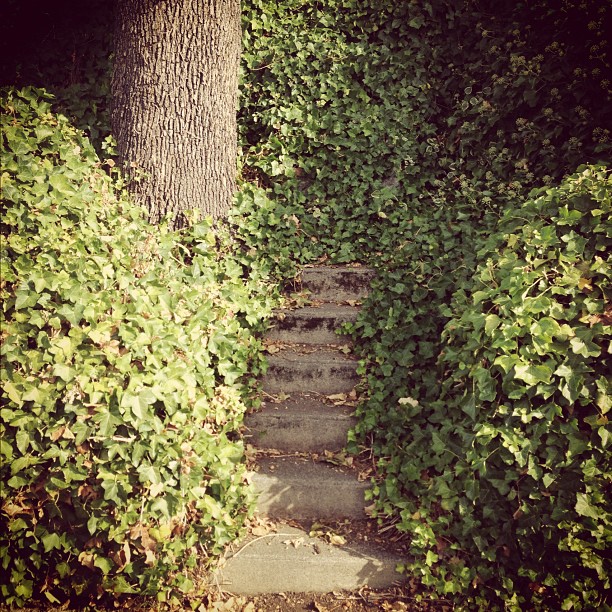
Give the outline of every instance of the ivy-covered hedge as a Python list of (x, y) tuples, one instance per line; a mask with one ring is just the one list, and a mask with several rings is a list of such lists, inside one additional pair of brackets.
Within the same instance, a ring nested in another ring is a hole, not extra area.
[(103, 594), (138, 593), (157, 595), (161, 600), (189, 591), (193, 585), (190, 573), (236, 538), (251, 502), (245, 480), (242, 443), (236, 435), (253, 389), (254, 378), (261, 369), (259, 342), (253, 335), (273, 306), (265, 282), (254, 270), (248, 272), (231, 256), (228, 239), (214, 233), (206, 220), (179, 234), (149, 225), (139, 210), (121, 198), (89, 143), (64, 117), (50, 113), (50, 98), (41, 90), (6, 91), (2, 99), (2, 164), (1, 397), (0, 451), (1, 455), (0, 558), (2, 600), (17, 605), (40, 593), (53, 603), (80, 595), (87, 601)]
[[(422, 256), (427, 274), (471, 255), (470, 239), (463, 239), (463, 231), (487, 233), (504, 206), (526, 196), (533, 187), (550, 184), (582, 164), (611, 158), (610, 47), (605, 28), (611, 10), (606, 0), (568, 1), (560, 9), (545, 1), (508, 3), (473, 1), (376, 2), (372, 0), (327, 0), (322, 4), (301, 0), (251, 0), (243, 4), (243, 43), (242, 94), (239, 122), (244, 180), (265, 190), (278, 209), (259, 218), (251, 187), (242, 193), (242, 211), (257, 219), (271, 257), (288, 255), (306, 263), (325, 256), (337, 262), (370, 260), (377, 266), (392, 260), (410, 266)], [(260, 249), (262, 245), (245, 228), (245, 240)], [(433, 234), (427, 223), (437, 217)], [(280, 225), (287, 234), (276, 240)]]
[(600, 609), (610, 592), (612, 530), (610, 390), (612, 299), (612, 173), (603, 166), (584, 167), (557, 187), (540, 190), (521, 207), (507, 212), (483, 247), (471, 289), (457, 291), (446, 314), (451, 317), (442, 334), (438, 389), (427, 398), (413, 397), (410, 387), (399, 385), (383, 402), (369, 402), (361, 416), (371, 419), (385, 479), (376, 486), (379, 512), (401, 515), (400, 530), (410, 534), (416, 563), (405, 566), (441, 592), (469, 594), (473, 587), (485, 586), (479, 602), (492, 607), (497, 599), (522, 607), (538, 605), (548, 609)]
[[(512, 593), (514, 603), (542, 604), (551, 609), (597, 609), (610, 601), (612, 530), (612, 427), (608, 421), (612, 404), (611, 357), (612, 323), (612, 170), (602, 166), (583, 167), (556, 187), (538, 191), (520, 209), (507, 211), (481, 253), (473, 287), (467, 295), (460, 291), (451, 306), (453, 314), (441, 338), (448, 343), (441, 356), (445, 383), (439, 402), (433, 406), (437, 415), (446, 414), (445, 424), (432, 430), (433, 454), (446, 462), (441, 481), (453, 471), (457, 496), (443, 494), (441, 504), (462, 516), (461, 546), (487, 561), (487, 571), (503, 583), (503, 593)], [(462, 460), (456, 460), (452, 448), (460, 440)]]

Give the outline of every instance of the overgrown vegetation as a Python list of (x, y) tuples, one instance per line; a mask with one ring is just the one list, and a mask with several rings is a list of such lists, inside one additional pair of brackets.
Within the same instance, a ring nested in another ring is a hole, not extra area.
[[(13, 223), (52, 230), (53, 243), (70, 253), (97, 245), (116, 271), (110, 277), (94, 258), (53, 258), (40, 238), (15, 261), (26, 276), (4, 284), (4, 311), (19, 340), (2, 341), (22, 361), (5, 369), (12, 386), (2, 399), (5, 410), (23, 412), (23, 431), (32, 431), (32, 447), (23, 434), (5, 437), (25, 485), (48, 515), (45, 534), (26, 535), (31, 515), (3, 514), (4, 521), (22, 519), (11, 538), (64, 569), (62, 552), (88, 537), (87, 519), (79, 513), (74, 532), (53, 531), (58, 512), (82, 501), (99, 521), (112, 478), (91, 476), (100, 497), (79, 501), (81, 480), (54, 494), (50, 468), (89, 475), (75, 438), (86, 428), (100, 437), (94, 417), (103, 402), (123, 423), (119, 436), (128, 438), (142, 427), (133, 405), (171, 423), (174, 416), (160, 412), (164, 398), (145, 395), (151, 371), (145, 336), (156, 333), (142, 313), (152, 305), (154, 322), (169, 312), (160, 279), (177, 277), (168, 291), (173, 301), (185, 292), (188, 312), (209, 312), (210, 326), (193, 314), (173, 323), (160, 363), (196, 369), (195, 381), (208, 380), (205, 415), (193, 415), (190, 394), (168, 400), (186, 424), (167, 447), (174, 448), (198, 418), (227, 415), (211, 425), (206, 450), (194, 472), (218, 474), (221, 447), (240, 455), (240, 444), (225, 445), (244, 408), (237, 396), (223, 397), (223, 390), (244, 383), (243, 371), (258, 372), (257, 344), (247, 332), (268, 309), (264, 295), (249, 307), (234, 295), (255, 295), (255, 286), (240, 290), (235, 280), (250, 269), (253, 281), (264, 269), (289, 278), (304, 264), (320, 261), (370, 263), (379, 273), (359, 321), (351, 329), (362, 357), (363, 399), (349, 447), (374, 454), (380, 471), (373, 485), (374, 514), (411, 538), (413, 558), (405, 570), (466, 608), (587, 609), (609, 606), (610, 546), (610, 242), (611, 84), (610, 47), (604, 27), (612, 8), (602, 0), (515, 3), (428, 1), (329, 0), (325, 2), (249, 0), (243, 4), (244, 45), (240, 121), (242, 187), (233, 216), (234, 235), (241, 247), (219, 262), (213, 252), (230, 248), (204, 224), (182, 236), (147, 229), (124, 201), (116, 203), (128, 226), (76, 206), (80, 197), (99, 198), (88, 180), (69, 189), (61, 211), (28, 209), (46, 195), (44, 176), (62, 172), (37, 163), (14, 171), (32, 195), (9, 206), (21, 211)], [(112, 439), (97, 441), (103, 475), (112, 463), (150, 506), (152, 530), (173, 523), (152, 505), (170, 494), (179, 518), (197, 509), (210, 554), (236, 531), (244, 507), (239, 463), (230, 462), (229, 490), (211, 495), (230, 521), (219, 533), (207, 531), (203, 497), (182, 498), (178, 471), (168, 492), (151, 495), (156, 485), (130, 457), (110, 456)], [(131, 532), (136, 505), (118, 483), (117, 492), (127, 523), (100, 523), (109, 535), (107, 546), (91, 549), (100, 561), (92, 568), (111, 590), (143, 570), (140, 588), (175, 565), (147, 565), (146, 544)], [(77, 280), (88, 288), (87, 301), (117, 289), (135, 297), (109, 310), (82, 311), (83, 325), (108, 329), (97, 341), (72, 322)], [(229, 333), (228, 344), (241, 347), (233, 362), (214, 341), (203, 348), (183, 332), (190, 316), (206, 338)], [(76, 372), (91, 367), (105, 386), (89, 407)], [(117, 255), (84, 220), (93, 215), (117, 234)], [(105, 63), (93, 61), (84, 81), (94, 84), (103, 109)], [(204, 304), (187, 289), (200, 274), (220, 297)], [(49, 384), (39, 403), (50, 424), (32, 418), (37, 384), (28, 375)], [(24, 141), (41, 142), (38, 154), (54, 158), (40, 126)], [(92, 136), (105, 135), (108, 128), (94, 115), (84, 123)], [(179, 534), (163, 546), (186, 546), (198, 528)], [(10, 153), (11, 159), (31, 159), (30, 146)], [(51, 293), (43, 275), (49, 270), (60, 277)], [(181, 338), (180, 359), (169, 358), (173, 339)], [(34, 571), (7, 554), (14, 572)], [(188, 363), (192, 350), (204, 351), (203, 364)], [(121, 336), (116, 317), (126, 317), (128, 336)], [(72, 109), (68, 94), (66, 108), (73, 119), (90, 115)], [(57, 457), (38, 461), (50, 448), (63, 449)], [(141, 279), (129, 272), (137, 264), (147, 268)], [(126, 248), (131, 235), (144, 252)], [(172, 431), (146, 432), (146, 440)]]
[(250, 184), (241, 194), (242, 210), (248, 211), (245, 240), (274, 260), (288, 255), (303, 264), (318, 261), (371, 263), (379, 273), (359, 321), (351, 329), (361, 353), (364, 395), (350, 447), (376, 456), (380, 475), (373, 488), (374, 514), (410, 537), (414, 559), (405, 570), (466, 606), (591, 610), (603, 603), (609, 588), (610, 476), (609, 445), (609, 328), (610, 177), (605, 167), (589, 167), (567, 180), (583, 163), (610, 162), (610, 55), (604, 24), (611, 11), (605, 2), (524, 3), (438, 2), (379, 3), (343, 0), (317, 5), (297, 0), (271, 3), (261, 0), (246, 8), (242, 127), (244, 174)]
[[(612, 246), (612, 176), (604, 167), (585, 167), (558, 187), (541, 190), (518, 209), (509, 209), (482, 248), (472, 287), (457, 292), (443, 314), (450, 317), (437, 348), (439, 387), (420, 395), (395, 368), (384, 379), (370, 375), (371, 401), (362, 408), (366, 431), (384, 431), (375, 437), (382, 455), (378, 463), (386, 477), (374, 489), (381, 515), (399, 516), (397, 528), (410, 534), (416, 562), (405, 566), (442, 593), (469, 593), (472, 587), (484, 587), (475, 599), (485, 607), (495, 601), (554, 609), (599, 609), (609, 588), (612, 506), (610, 500), (610, 373), (611, 275), (608, 259)], [(393, 394), (380, 398), (391, 386)]]
[(251, 502), (246, 482), (242, 443), (236, 436), (261, 367), (259, 342), (253, 335), (271, 311), (272, 300), (256, 266), (247, 271), (231, 256), (229, 240), (203, 220), (180, 234), (149, 226), (140, 210), (121, 199), (89, 142), (63, 117), (50, 113), (50, 98), (41, 90), (10, 91), (3, 99), (2, 210), (2, 418), (0, 442), (2, 486), (1, 532), (2, 599), (19, 606), (38, 592), (55, 604), (77, 594), (87, 603), (106, 592), (154, 594), (164, 601), (193, 589), (192, 573), (237, 537)]

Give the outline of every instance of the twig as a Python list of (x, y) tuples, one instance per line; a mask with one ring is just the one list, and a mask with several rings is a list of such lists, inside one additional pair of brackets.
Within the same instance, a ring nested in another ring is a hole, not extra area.
[(227, 559), (231, 559), (236, 557), (240, 554), (248, 547), (256, 542), (266, 538), (273, 537), (294, 537), (300, 534), (292, 533), (273, 533), (271, 534), (266, 534), (258, 537), (248, 542), (242, 547), (236, 551), (237, 552), (233, 554)]

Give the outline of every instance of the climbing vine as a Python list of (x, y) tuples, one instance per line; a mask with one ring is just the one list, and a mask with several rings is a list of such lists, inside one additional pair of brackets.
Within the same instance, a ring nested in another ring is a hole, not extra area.
[(253, 266), (247, 270), (231, 256), (230, 240), (205, 220), (178, 234), (148, 225), (139, 209), (125, 201), (105, 172), (89, 141), (64, 118), (51, 112), (50, 97), (41, 90), (7, 91), (2, 100), (2, 176), (1, 385), (0, 464), (1, 592), (4, 602), (19, 606), (38, 593), (54, 604), (79, 596), (87, 604), (107, 594), (146, 594), (177, 602), (194, 587), (193, 574), (237, 537), (252, 503), (246, 480), (242, 441), (236, 439), (247, 404), (251, 403), (255, 377), (261, 372), (260, 345), (254, 334), (271, 311), (273, 291)]
[[(283, 3), (252, 2), (244, 8), (245, 48), (241, 121), (243, 188), (238, 202), (243, 241), (269, 259), (369, 263), (379, 272), (359, 320), (350, 327), (360, 352), (365, 394), (348, 447), (374, 454), (380, 475), (373, 485), (374, 514), (410, 538), (414, 560), (404, 568), (440, 593), (450, 594), (467, 605), (590, 609), (603, 603), (610, 570), (605, 552), (610, 519), (606, 496), (609, 389), (602, 378), (608, 366), (609, 248), (609, 175), (605, 167), (592, 166), (572, 175), (583, 163), (610, 162), (610, 52), (604, 24), (611, 9), (603, 2), (566, 2), (554, 9), (546, 3), (427, 2), (379, 3), (346, 0), (323, 5), (289, 0)], [(515, 282), (504, 309), (481, 296), (488, 273), (490, 292)], [(536, 305), (534, 313), (514, 313), (525, 292)], [(508, 237), (516, 253), (505, 258), (493, 256)]]

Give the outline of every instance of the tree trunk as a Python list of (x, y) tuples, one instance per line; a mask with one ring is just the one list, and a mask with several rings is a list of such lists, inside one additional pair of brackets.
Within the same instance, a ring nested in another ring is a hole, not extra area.
[(197, 209), (215, 217), (222, 217), (231, 206), (235, 189), (237, 141), (236, 118), (241, 33), (240, 28), (240, 0), (120, 0), (116, 5), (115, 50), (111, 116), (113, 133), (117, 141), (119, 158), (124, 171), (131, 179), (129, 188), (136, 200), (148, 209), (151, 221), (156, 223), (169, 214), (175, 226), (184, 225), (184, 211)]

